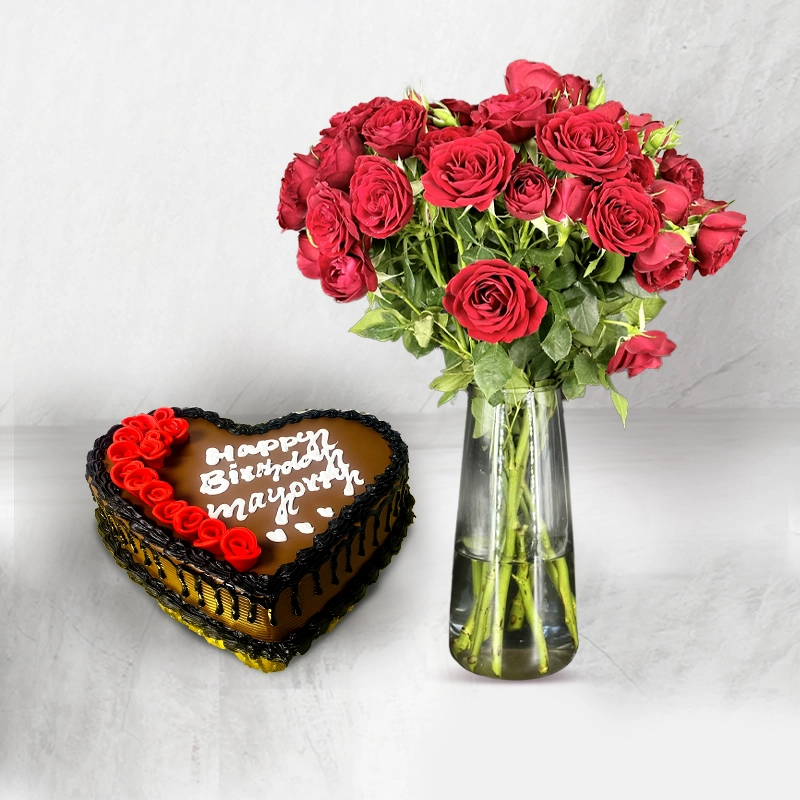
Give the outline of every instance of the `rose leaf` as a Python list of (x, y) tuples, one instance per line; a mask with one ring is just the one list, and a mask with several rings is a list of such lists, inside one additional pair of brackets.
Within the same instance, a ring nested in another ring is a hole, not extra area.
[(485, 397), (490, 398), (503, 387), (513, 374), (514, 364), (506, 351), (498, 344), (489, 344), (481, 342), (473, 352), (475, 381), (478, 387), (483, 393)]
[(568, 324), (562, 320), (556, 320), (542, 343), (542, 348), (553, 361), (556, 362), (564, 358), (569, 352), (572, 341), (571, 333)]

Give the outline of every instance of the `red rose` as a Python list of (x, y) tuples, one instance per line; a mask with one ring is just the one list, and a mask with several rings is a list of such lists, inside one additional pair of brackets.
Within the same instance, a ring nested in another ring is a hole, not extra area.
[(728, 203), (725, 201), (715, 201), (704, 198), (700, 198), (692, 203), (689, 208), (689, 216), (703, 216), (716, 209), (723, 209), (727, 207)]
[(662, 364), (662, 358), (672, 353), (676, 347), (675, 343), (667, 339), (666, 334), (660, 331), (649, 331), (633, 337), (621, 343), (608, 365), (606, 372), (610, 374), (627, 370), (629, 379), (647, 369), (658, 369)]
[(187, 505), (177, 511), (172, 515), (171, 522), (175, 534), (181, 538), (185, 539), (192, 540), (196, 537), (198, 529), (204, 520), (208, 519), (208, 514), (203, 509), (196, 506)]
[(109, 471), (109, 474), (113, 483), (120, 488), (124, 488), (124, 481), (128, 474), (133, 471), (144, 467), (144, 463), (140, 460), (132, 459), (127, 459), (116, 462)]
[(288, 164), (281, 182), (279, 195), (278, 218), (279, 225), (285, 230), (299, 230), (303, 227), (307, 211), (306, 199), (309, 193), (315, 184), (319, 162), (314, 155), (308, 155), (296, 154), (294, 159)]
[(143, 432), (155, 429), (157, 426), (156, 420), (151, 415), (143, 414), (124, 418), (122, 421), (122, 426), (128, 426), (137, 428)]
[(650, 292), (675, 289), (684, 279), (690, 279), (693, 272), (693, 265), (689, 258), (691, 247), (678, 233), (662, 231), (658, 235), (654, 243), (645, 250), (638, 253), (634, 262), (634, 273), (637, 281), (641, 287)]
[(107, 456), (111, 461), (115, 462), (137, 458), (140, 456), (139, 448), (137, 443), (128, 440), (122, 441), (115, 441), (107, 448)]
[(624, 129), (615, 121), (609, 120), (602, 114), (581, 105), (541, 118), (537, 124), (536, 138), (540, 151), (554, 162), (557, 168), (575, 175), (585, 176), (597, 180), (618, 178), (627, 174), (629, 170), (628, 145)]
[(508, 92), (517, 92), (530, 87), (538, 88), (544, 93), (552, 95), (560, 86), (562, 82), (562, 76), (543, 62), (531, 62), (523, 60), (516, 60), (508, 65), (505, 75), (505, 84)]
[(649, 189), (652, 185), (655, 179), (655, 166), (652, 159), (644, 155), (630, 156), (630, 178), (641, 184), (645, 189)]
[(513, 170), (504, 194), (506, 208), (511, 215), (521, 220), (532, 220), (541, 216), (549, 204), (551, 199), (552, 187), (545, 173), (529, 161), (518, 166)]
[(158, 473), (154, 469), (146, 467), (130, 470), (125, 476), (123, 484), (124, 489), (130, 493), (138, 497), (140, 491), (145, 484), (159, 479)]
[(340, 130), (332, 141), (326, 145), (322, 153), (317, 178), (318, 182), (326, 182), (334, 188), (347, 191), (355, 166), (357, 158), (364, 155), (365, 149), (361, 138), (354, 127), (345, 127)]
[(683, 226), (688, 218), (688, 211), (691, 198), (689, 191), (683, 185), (660, 179), (653, 182), (649, 192), (664, 217), (679, 226)]
[(425, 129), (427, 114), (425, 107), (411, 100), (404, 100), (388, 104), (380, 109), (363, 124), (362, 133), (367, 144), (379, 155), (392, 159), (409, 157)]
[(255, 534), (247, 528), (238, 527), (229, 529), (219, 542), (223, 557), (238, 571), (242, 572), (247, 571), (255, 565), (261, 553)]
[(154, 506), (158, 503), (172, 499), (174, 494), (173, 487), (167, 482), (160, 480), (154, 480), (143, 485), (140, 490), (139, 495), (140, 499), (149, 506)]
[(596, 186), (590, 193), (584, 209), (584, 217), (590, 240), (599, 247), (625, 256), (645, 250), (653, 244), (661, 226), (661, 216), (652, 198), (647, 195), (640, 184), (624, 179), (619, 179)]
[(165, 524), (170, 524), (174, 516), (182, 509), (189, 505), (186, 501), (173, 499), (157, 503), (152, 509), (152, 514), (156, 519)]
[(312, 190), (307, 199), (308, 211), (306, 219), (307, 232), (316, 247), (326, 256), (334, 256), (344, 254), (358, 242), (359, 233), (352, 216), (350, 200), (346, 194), (340, 190), (333, 188), (322, 182)]
[(588, 80), (572, 74), (563, 75), (560, 89), (562, 98), (568, 98), (570, 105), (586, 105), (589, 95), (593, 88)]
[(440, 129), (438, 127), (428, 131), (420, 140), (415, 148), (413, 155), (419, 159), (427, 169), (429, 166), (429, 158), (431, 149), (440, 144), (469, 136), (471, 131), (465, 127), (448, 126)]
[(592, 189), (592, 185), (579, 178), (564, 178), (556, 181), (551, 200), (546, 210), (546, 214), (551, 220), (562, 221), (566, 218), (576, 221), (583, 219), (583, 212), (586, 201)]
[(540, 296), (526, 272), (501, 260), (494, 259), (477, 261), (463, 268), (449, 281), (443, 301), (443, 307), (448, 313), (452, 314), (472, 338), (492, 343), (513, 341), (518, 338), (529, 335), (537, 330), (547, 309), (547, 302)]
[(186, 419), (179, 417), (173, 417), (159, 420), (157, 429), (164, 434), (171, 437), (174, 444), (181, 444), (188, 439), (189, 433), (189, 424)]
[(357, 132), (361, 132), (364, 122), (380, 109), (392, 103), (391, 99), (387, 97), (377, 97), (365, 103), (357, 104), (347, 111), (336, 114), (330, 118), (330, 127), (325, 129), (320, 132), (324, 139), (333, 139), (341, 129), (349, 126), (355, 128)]
[(300, 232), (298, 241), (297, 266), (301, 273), (306, 277), (310, 279), (320, 279), (320, 274), (319, 263), (320, 251), (311, 242), (305, 232)]
[(511, 147), (495, 131), (483, 131), (470, 137), (440, 144), (430, 152), (429, 169), (421, 178), (424, 189), (424, 197), (428, 202), (441, 207), (460, 207), (473, 206), (480, 211), (485, 211), (507, 184), (514, 162), (515, 154)]
[(142, 440), (143, 432), (140, 428), (129, 426), (124, 426), (115, 431), (112, 438), (114, 442), (126, 442), (137, 443)]
[(321, 286), (324, 293), (340, 302), (348, 302), (359, 299), (369, 291), (375, 291), (378, 285), (377, 278), (374, 268), (369, 258), (361, 248), (356, 246), (353, 251), (344, 255), (329, 257), (322, 255), (319, 261)]
[(458, 121), (460, 126), (470, 127), (472, 123), (471, 114), (476, 109), (476, 105), (460, 100), (448, 98), (440, 101), (441, 105), (445, 106)]
[(607, 121), (621, 123), (626, 114), (624, 107), (617, 101), (608, 101), (595, 107), (592, 111), (602, 117)]
[(414, 212), (414, 205), (412, 189), (405, 172), (389, 160), (376, 156), (362, 156), (357, 162), (350, 186), (352, 211), (361, 231), (375, 238), (384, 239), (398, 232), (409, 222)]
[(684, 155), (677, 154), (674, 149), (668, 149), (663, 156), (659, 168), (659, 177), (680, 184), (689, 190), (692, 201), (702, 197), (703, 191), (704, 174), (700, 165), (696, 160)]
[(547, 113), (547, 103), (549, 96), (543, 93), (540, 88), (532, 87), (515, 93), (496, 95), (481, 102), (471, 116), (474, 123), (484, 129), (495, 130), (506, 141), (512, 143), (520, 143), (532, 137), (535, 131), (537, 120)]
[(698, 260), (697, 268), (702, 276), (713, 275), (723, 266), (727, 263), (735, 251), (744, 232), (743, 226), (746, 222), (746, 216), (736, 211), (722, 211), (709, 214), (702, 222), (697, 234), (695, 242), (695, 254)]
[(219, 557), (223, 556), (221, 546), (221, 540), (227, 531), (227, 527), (223, 521), (215, 518), (208, 517), (202, 522), (197, 530), (197, 534), (193, 544), (194, 546), (208, 551)]
[(141, 458), (157, 469), (163, 464), (163, 460), (170, 452), (170, 446), (172, 442), (172, 438), (168, 435), (158, 430), (146, 432), (142, 440), (138, 445)]

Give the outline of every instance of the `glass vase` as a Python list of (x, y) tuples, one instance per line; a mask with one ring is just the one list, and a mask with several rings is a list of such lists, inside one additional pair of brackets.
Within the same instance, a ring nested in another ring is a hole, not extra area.
[(578, 644), (568, 468), (561, 395), (555, 388), (502, 392), (502, 401), (494, 406), (473, 386), (469, 389), (455, 545), (450, 620), (450, 650), (457, 663), (476, 674), (503, 679), (532, 679), (552, 674), (564, 668), (574, 657)]

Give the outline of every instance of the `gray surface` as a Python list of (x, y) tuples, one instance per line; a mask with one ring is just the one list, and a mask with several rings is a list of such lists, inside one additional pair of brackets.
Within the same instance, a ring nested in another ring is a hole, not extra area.
[[(434, 98), (455, 97), (476, 101), (501, 92), (506, 64), (517, 57), (544, 62), (591, 79), (603, 72), (610, 96), (635, 113), (650, 112), (663, 121), (682, 119), (682, 148), (705, 167), (708, 197), (730, 199), (748, 216), (748, 231), (733, 261), (712, 279), (699, 277), (672, 293), (658, 324), (679, 346), (660, 371), (623, 384), (636, 407), (799, 407), (800, 394), (799, 304), (800, 159), (796, 155), (800, 114), (797, 53), (800, 48), (800, 5), (782, 0), (652, 0), (645, 4), (619, 0), (532, 3), (528, 0), (407, 0), (400, 10), (392, 3), (237, 0), (139, 0), (132, 2), (4, 2), (0, 27), (0, 247), (0, 356), (0, 424), (70, 424), (123, 416), (162, 405), (199, 405), (233, 417), (279, 407), (358, 407), (380, 415), (435, 410), (437, 396), (426, 387), (442, 366), (439, 355), (416, 361), (401, 347), (362, 340), (347, 332), (365, 310), (364, 301), (338, 306), (295, 269), (296, 236), (281, 233), (275, 219), (280, 178), (294, 151), (307, 151), (331, 114), (378, 95), (397, 97), (412, 83)], [(607, 406), (609, 398), (594, 392), (586, 403)], [(107, 374), (122, 353), (125, 367)]]
[(509, 797), (518, 796), (590, 796), (613, 789), (616, 797), (790, 797), (796, 784), (796, 747), (800, 710), (800, 503), (790, 497), (800, 475), (800, 421), (790, 413), (633, 412), (625, 433), (611, 413), (568, 410), (581, 646), (575, 661), (561, 674), (533, 683), (508, 684), (470, 676), (450, 659), (445, 638), (463, 420), (457, 414), (393, 418), (409, 444), (418, 518), (397, 558), (352, 614), (281, 674), (265, 675), (249, 669), (168, 618), (113, 562), (93, 528), (92, 503), (82, 477), (85, 453), (104, 427), (4, 430), (0, 554), (3, 664), (0, 679), (0, 798), (161, 798), (178, 794), (195, 799), (256, 795), (307, 798)]

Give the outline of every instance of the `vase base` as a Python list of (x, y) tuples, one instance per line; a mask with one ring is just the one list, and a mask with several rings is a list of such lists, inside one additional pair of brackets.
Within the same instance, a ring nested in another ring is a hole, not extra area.
[(477, 656), (473, 656), (469, 650), (456, 651), (457, 637), (451, 637), (450, 644), (451, 655), (460, 666), (477, 675), (504, 680), (530, 680), (549, 676), (561, 671), (572, 661), (577, 650), (574, 646), (559, 648), (549, 648), (547, 664), (543, 665), (534, 651), (527, 648), (505, 650), (502, 654), (502, 664), (499, 675), (494, 670), (491, 648), (487, 646)]

